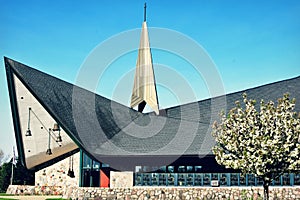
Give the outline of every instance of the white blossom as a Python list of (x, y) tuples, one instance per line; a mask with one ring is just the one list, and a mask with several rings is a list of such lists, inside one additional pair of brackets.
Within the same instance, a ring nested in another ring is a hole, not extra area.
[(220, 123), (214, 122), (212, 135), (216, 138), (216, 144), (213, 148), (213, 153), (215, 154), (217, 163), (228, 168), (239, 169), (243, 174), (250, 173), (261, 177), (265, 182), (269, 182), (277, 176), (281, 175), (282, 173), (289, 172), (300, 169), (300, 113), (294, 112), (295, 104), (295, 99), (290, 100), (288, 94), (284, 94), (283, 98), (279, 99), (277, 105), (271, 101), (265, 103), (262, 99), (259, 106), (259, 112), (256, 108), (254, 100), (248, 100), (245, 93), (243, 97), (244, 108), (239, 102), (236, 102), (236, 106), (229, 111), (227, 115), (222, 111)]

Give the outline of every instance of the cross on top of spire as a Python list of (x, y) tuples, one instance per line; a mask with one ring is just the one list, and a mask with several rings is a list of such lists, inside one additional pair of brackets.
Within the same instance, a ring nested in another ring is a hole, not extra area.
[(146, 22), (146, 7), (147, 7), (145, 2), (144, 5), (144, 22)]

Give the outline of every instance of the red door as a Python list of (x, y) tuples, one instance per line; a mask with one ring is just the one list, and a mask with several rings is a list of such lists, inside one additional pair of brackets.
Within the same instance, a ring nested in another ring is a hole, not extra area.
[(109, 187), (110, 181), (109, 176), (110, 178), (110, 170), (108, 169), (100, 169), (100, 187)]

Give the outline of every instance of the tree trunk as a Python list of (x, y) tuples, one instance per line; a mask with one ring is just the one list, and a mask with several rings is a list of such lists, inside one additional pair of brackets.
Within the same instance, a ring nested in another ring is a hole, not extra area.
[(264, 200), (269, 200), (269, 186), (270, 182), (268, 181), (264, 181), (263, 185), (264, 191)]

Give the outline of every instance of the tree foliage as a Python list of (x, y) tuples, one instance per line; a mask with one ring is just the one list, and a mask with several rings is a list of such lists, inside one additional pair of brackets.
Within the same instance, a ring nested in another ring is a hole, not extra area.
[(250, 173), (262, 178), (264, 182), (264, 186), (268, 186), (273, 179), (285, 172), (299, 169), (300, 163), (300, 119), (298, 114), (294, 111), (295, 105), (295, 99), (290, 100), (289, 95), (285, 94), (282, 99), (281, 97), (276, 105), (271, 101), (266, 103), (262, 100), (259, 107), (261, 110), (257, 111), (255, 106), (256, 100), (248, 100), (245, 93), (243, 98), (244, 107), (237, 101), (235, 107), (229, 111), (228, 116), (221, 112), (221, 119), (219, 123), (215, 122), (213, 126), (213, 131), (212, 133), (216, 140), (216, 144), (213, 148), (213, 152), (216, 156), (216, 160), (219, 164), (229, 168), (237, 169), (241, 170), (243, 174)]
[[(30, 185), (34, 185), (35, 181), (34, 171), (31, 171), (25, 168), (18, 160), (14, 166), (14, 170), (13, 183), (15, 185), (25, 185), (23, 184)], [(11, 181), (12, 167), (12, 163), (13, 159), (11, 159), (10, 162), (7, 162), (0, 166), (0, 192), (6, 192), (7, 189)]]

